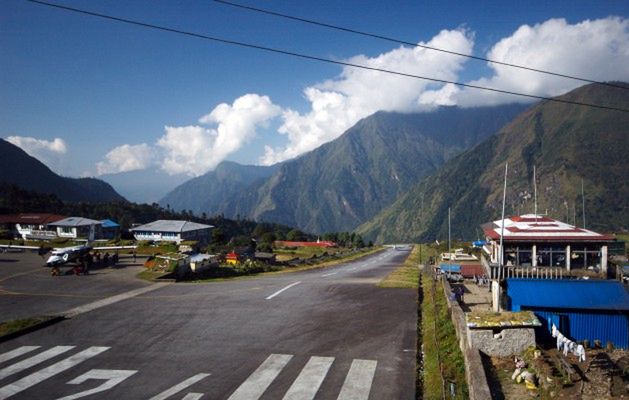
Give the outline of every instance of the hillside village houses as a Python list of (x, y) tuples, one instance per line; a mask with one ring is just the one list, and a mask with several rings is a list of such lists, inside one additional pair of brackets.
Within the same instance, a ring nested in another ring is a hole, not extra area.
[(141, 241), (168, 242), (174, 242), (178, 244), (184, 241), (197, 241), (200, 246), (208, 244), (210, 236), (210, 231), (214, 226), (187, 221), (177, 220), (157, 220), (150, 223), (138, 226), (130, 229), (136, 240)]

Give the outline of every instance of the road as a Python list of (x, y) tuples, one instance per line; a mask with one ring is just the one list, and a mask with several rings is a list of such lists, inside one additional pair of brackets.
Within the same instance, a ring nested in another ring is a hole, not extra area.
[(223, 399), (414, 399), (414, 385), (416, 330), (416, 291), (409, 289), (385, 289), (376, 287), (377, 282), (405, 259), (409, 252), (390, 249), (353, 262), (330, 268), (203, 284), (174, 284), (78, 315), (73, 318), (7, 342), (0, 344), (0, 399), (77, 399)]

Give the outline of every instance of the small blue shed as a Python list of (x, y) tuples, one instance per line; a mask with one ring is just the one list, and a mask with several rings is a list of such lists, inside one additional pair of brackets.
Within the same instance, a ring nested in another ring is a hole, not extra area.
[(460, 265), (452, 264), (440, 264), (439, 267), (442, 272), (447, 273), (461, 273), (461, 267)]
[(603, 346), (608, 342), (612, 343), (616, 348), (629, 349), (629, 295), (622, 283), (615, 281), (588, 280), (525, 279), (513, 278), (506, 280), (507, 286), (507, 306), (510, 311), (520, 311), (529, 310), (534, 312), (546, 329), (550, 330), (553, 324), (566, 336), (576, 341), (589, 340), (590, 344), (599, 339)]
[(102, 235), (104, 239), (114, 239), (119, 236), (120, 236), (120, 225), (113, 221), (109, 219), (106, 219), (101, 221), (102, 231)]

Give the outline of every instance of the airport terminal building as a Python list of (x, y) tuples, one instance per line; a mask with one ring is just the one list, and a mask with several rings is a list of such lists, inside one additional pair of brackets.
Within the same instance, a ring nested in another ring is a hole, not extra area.
[(206, 225), (193, 222), (177, 220), (158, 220), (150, 223), (135, 227), (130, 230), (137, 241), (172, 242), (179, 244), (184, 241), (197, 241), (201, 245), (209, 243), (210, 231), (213, 227), (212, 225)]
[[(561, 267), (569, 271), (573, 269), (596, 269), (603, 272), (607, 272), (608, 245), (615, 241), (613, 236), (598, 233), (571, 225), (548, 217), (532, 214), (527, 214), (490, 222), (482, 226), (486, 239), (486, 244), (483, 248), (485, 254), (493, 265), (497, 265), (500, 260), (500, 252), (503, 251), (503, 262), (505, 266), (524, 267)], [(500, 245), (501, 234), (503, 243), (504, 250)]]

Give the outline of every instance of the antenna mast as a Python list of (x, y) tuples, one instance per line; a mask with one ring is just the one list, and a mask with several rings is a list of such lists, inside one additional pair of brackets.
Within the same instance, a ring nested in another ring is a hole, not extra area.
[(536, 179), (536, 168), (534, 164), (534, 171), (533, 169), (534, 175), (534, 206), (535, 222), (537, 225), (537, 213), (538, 215), (537, 206), (537, 198)]
[(504, 235), (505, 215), (506, 191), (507, 181), (508, 165), (508, 161), (505, 165), (505, 174), (503, 192), (502, 216), (501, 223), (500, 245), (499, 262), (499, 279), (502, 278), (503, 272), (503, 260), (504, 254), (503, 239)]
[(583, 229), (586, 229), (586, 225), (585, 208), (584, 190), (584, 186), (583, 177), (581, 180), (582, 203), (582, 207), (583, 225)]
[(451, 210), (449, 206), (448, 213), (448, 252), (450, 255), (450, 257), (452, 257), (451, 252), (451, 221), (450, 223), (451, 215)]

